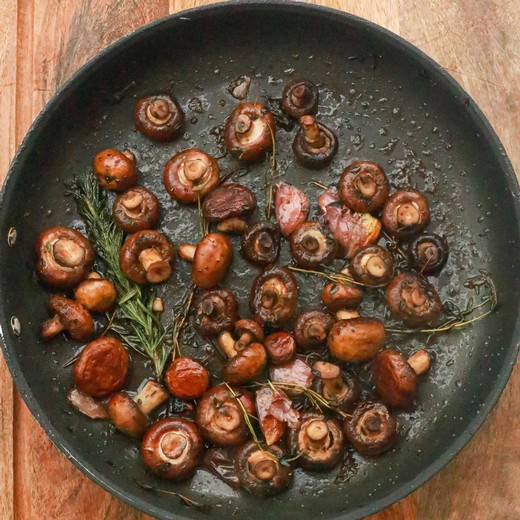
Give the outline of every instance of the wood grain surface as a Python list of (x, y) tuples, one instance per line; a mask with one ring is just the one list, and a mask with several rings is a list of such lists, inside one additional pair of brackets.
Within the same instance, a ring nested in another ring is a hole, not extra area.
[[(0, 0), (0, 155), (0, 181), (4, 177), (16, 149), (34, 118), (60, 85), (87, 60), (107, 45), (142, 25), (173, 12), (210, 2), (187, 0)], [(472, 96), (494, 126), (516, 169), (520, 169), (520, 0), (324, 0), (313, 2), (344, 10), (376, 22), (412, 42), (446, 68)], [(0, 520), (82, 520), (86, 518), (112, 520), (142, 520), (150, 518), (112, 497), (80, 473), (51, 443), (32, 417), (14, 388), (4, 361), (0, 355)], [(480, 432), (450, 465), (415, 493), (379, 514), (369, 520), (506, 520), (520, 518), (520, 400), (520, 371), (517, 367), (498, 405)]]

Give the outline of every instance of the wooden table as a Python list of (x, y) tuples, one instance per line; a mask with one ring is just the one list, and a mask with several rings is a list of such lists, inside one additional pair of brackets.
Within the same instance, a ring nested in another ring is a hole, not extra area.
[[(0, 181), (4, 177), (16, 149), (34, 118), (60, 85), (87, 60), (107, 45), (140, 26), (173, 12), (210, 2), (179, 0), (0, 0), (0, 115)], [(409, 40), (444, 66), (472, 96), (494, 126), (516, 169), (520, 168), (520, 0), (325, 0), (316, 2), (347, 11), (374, 21)], [(4, 361), (0, 355), (0, 520), (78, 520), (87, 518), (111, 520), (141, 520), (150, 518), (112, 497), (80, 473), (51, 443), (29, 412), (15, 389)], [(371, 519), (479, 520), (520, 518), (520, 381), (520, 370), (518, 366), (489, 420), (464, 451), (445, 469), (419, 490)]]

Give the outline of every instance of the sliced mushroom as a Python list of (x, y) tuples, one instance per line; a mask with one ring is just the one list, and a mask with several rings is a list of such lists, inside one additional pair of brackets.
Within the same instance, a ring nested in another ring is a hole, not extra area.
[(302, 116), (306, 115), (313, 114), (317, 111), (319, 98), (319, 91), (315, 84), (308, 80), (301, 80), (297, 79), (289, 82), (284, 88), (282, 93), (281, 106), (291, 117), (298, 119)]
[(100, 152), (95, 156), (93, 166), (94, 174), (103, 188), (115, 191), (124, 191), (134, 186), (137, 180), (137, 171), (135, 157), (132, 152), (125, 150), (123, 152), (113, 149), (107, 149)]
[(74, 290), (74, 294), (77, 301), (87, 309), (92, 312), (104, 313), (109, 312), (114, 308), (117, 300), (117, 291), (114, 285), (111, 281), (104, 279), (87, 279), (80, 283)]
[(386, 202), (382, 212), (382, 222), (385, 230), (392, 236), (399, 239), (408, 239), (417, 235), (430, 223), (430, 216), (429, 205), (427, 200), (422, 193), (416, 190), (398, 190), (390, 196)]
[(304, 167), (317, 169), (323, 168), (329, 164), (336, 153), (338, 148), (338, 139), (335, 133), (328, 127), (321, 122), (317, 122), (312, 115), (305, 115), (300, 118), (300, 128), (297, 133), (293, 142), (292, 148), (296, 158)]
[(294, 337), (291, 333), (283, 331), (278, 331), (266, 337), (264, 343), (268, 358), (273, 365), (280, 365), (292, 359), (296, 354), (296, 342)]
[(387, 249), (379, 245), (372, 245), (359, 250), (353, 258), (350, 267), (350, 273), (355, 280), (371, 287), (380, 287), (388, 284), (394, 276), (395, 265), (393, 256)]
[(190, 357), (180, 357), (173, 360), (166, 372), (165, 379), (165, 383), (170, 393), (180, 399), (196, 399), (206, 392), (209, 386), (210, 378), (208, 371), (201, 364)]
[(355, 309), (361, 304), (363, 297), (363, 291), (358, 287), (353, 285), (334, 282), (326, 285), (322, 290), (321, 297), (323, 304), (331, 311), (336, 312), (345, 309)]
[(333, 237), (317, 222), (308, 221), (303, 223), (290, 235), (289, 239), (291, 254), (297, 264), (304, 268), (313, 269), (320, 266), (328, 265), (333, 261), (336, 251), (336, 246)]
[(222, 332), (230, 330), (237, 319), (237, 303), (233, 295), (227, 289), (215, 289), (208, 291), (203, 291), (198, 297), (195, 304), (195, 328), (202, 337), (206, 338), (216, 336)]
[(243, 256), (249, 261), (257, 266), (264, 267), (273, 263), (277, 260), (280, 250), (280, 230), (278, 226), (268, 221), (259, 221), (248, 227), (244, 230), (241, 241), (241, 251)]
[(145, 97), (138, 100), (134, 110), (134, 121), (136, 129), (152, 140), (163, 142), (172, 140), (184, 124), (184, 114), (177, 101), (173, 96), (164, 93)]
[(94, 333), (94, 323), (87, 309), (77, 302), (61, 296), (52, 296), (49, 301), (49, 309), (53, 315), (52, 318), (44, 322), (41, 329), (41, 335), (43, 339), (50, 339), (61, 332), (65, 332), (73, 341), (84, 341), (89, 339)]
[(276, 218), (282, 234), (286, 237), (289, 237), (302, 223), (306, 221), (309, 213), (310, 204), (307, 196), (298, 188), (285, 182), (281, 182), (276, 185), (275, 192), (275, 210)]
[(320, 361), (316, 361), (313, 366), (313, 370), (317, 375), (314, 380), (314, 384), (315, 390), (319, 393), (335, 407), (345, 411), (351, 411), (356, 403), (359, 399), (361, 390), (359, 378), (353, 374), (344, 371), (337, 365), (331, 363)]
[(242, 217), (253, 211), (257, 205), (256, 197), (250, 189), (238, 183), (231, 183), (222, 185), (214, 190), (206, 196), (202, 205), (202, 211), (205, 219), (209, 222), (219, 222), (236, 217)]
[(159, 220), (160, 208), (157, 198), (151, 191), (143, 187), (134, 187), (116, 197), (112, 209), (115, 224), (126, 233), (134, 233), (141, 230), (150, 229), (154, 228)]
[(319, 310), (309, 310), (301, 313), (296, 319), (294, 325), (294, 334), (296, 341), (298, 347), (304, 351), (314, 350), (325, 345), (327, 341), (327, 337), (334, 323), (334, 317), (326, 312)]
[(425, 275), (437, 274), (445, 266), (449, 253), (449, 248), (445, 238), (433, 233), (428, 233), (419, 236), (410, 243), (408, 250), (412, 265)]

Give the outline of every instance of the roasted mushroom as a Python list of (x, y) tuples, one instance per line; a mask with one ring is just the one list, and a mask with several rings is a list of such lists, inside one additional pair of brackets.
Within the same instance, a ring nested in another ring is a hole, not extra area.
[(49, 301), (49, 309), (53, 315), (52, 318), (44, 322), (41, 329), (41, 335), (43, 339), (50, 339), (61, 332), (65, 332), (72, 339), (76, 341), (82, 341), (87, 340), (94, 334), (94, 324), (91, 316), (87, 310), (81, 304), (67, 298), (60, 296), (52, 296)]
[(276, 218), (282, 234), (288, 238), (301, 224), (307, 220), (310, 206), (307, 196), (298, 188), (285, 182), (281, 182), (276, 185), (275, 192), (275, 210)]
[(194, 474), (202, 459), (204, 448), (203, 439), (196, 424), (186, 419), (178, 417), (168, 417), (158, 421), (147, 430), (143, 438), (141, 446), (141, 454), (144, 464), (154, 473), (163, 478), (179, 481), (189, 478)]
[(289, 486), (292, 481), (292, 468), (286, 464), (282, 464), (283, 451), (276, 445), (270, 446), (261, 450), (255, 442), (251, 441), (238, 449), (235, 460), (235, 469), (242, 487), (249, 492), (254, 495), (262, 497), (270, 496), (278, 493)]
[(244, 217), (255, 209), (257, 205), (256, 197), (250, 189), (238, 183), (231, 183), (222, 185), (214, 190), (206, 196), (202, 205), (202, 213), (207, 222), (218, 222), (222, 224), (234, 222), (237, 217)]
[(249, 226), (245, 229), (241, 239), (241, 251), (243, 256), (249, 261), (257, 266), (264, 267), (273, 263), (277, 260), (280, 250), (280, 230), (278, 226), (268, 221), (259, 221)]
[(382, 402), (373, 400), (359, 402), (351, 416), (344, 418), (343, 430), (347, 439), (357, 451), (363, 455), (370, 456), (376, 456), (391, 448), (397, 437), (397, 422)]
[(317, 169), (323, 168), (329, 164), (336, 153), (338, 148), (338, 140), (336, 134), (328, 127), (322, 123), (316, 121), (312, 115), (305, 115), (300, 118), (300, 128), (297, 133), (293, 142), (292, 148), (296, 158), (304, 167)]
[(179, 256), (185, 260), (192, 262), (192, 278), (194, 283), (199, 287), (203, 289), (211, 289), (220, 283), (225, 277), (231, 264), (233, 253), (232, 244), (230, 240), (226, 235), (219, 233), (209, 233), (199, 242), (197, 246), (189, 244), (181, 244), (179, 247)]
[(319, 98), (319, 91), (315, 84), (308, 80), (293, 80), (286, 85), (282, 93), (281, 106), (291, 117), (298, 119), (305, 115), (313, 114), (317, 111)]
[(44, 283), (57, 288), (68, 288), (76, 285), (85, 278), (90, 271), (94, 261), (94, 251), (89, 241), (80, 233), (73, 229), (59, 226), (48, 229), (40, 234), (36, 244), (37, 258), (36, 270), (39, 277)]
[(117, 291), (114, 285), (111, 281), (104, 279), (90, 278), (80, 283), (74, 290), (74, 294), (77, 301), (87, 309), (92, 312), (104, 313), (109, 312), (114, 308), (117, 300)]
[(389, 186), (387, 178), (381, 166), (375, 163), (367, 161), (357, 161), (348, 166), (344, 171), (339, 182), (339, 196), (346, 206), (352, 210), (361, 213), (372, 213), (381, 209), (388, 198), (389, 194)]
[(350, 272), (353, 278), (357, 281), (371, 287), (380, 287), (388, 284), (394, 276), (394, 259), (391, 253), (385, 248), (379, 245), (372, 245), (359, 250), (353, 258), (350, 265)]
[(307, 362), (299, 358), (292, 358), (292, 359), (282, 364), (271, 366), (269, 372), (271, 381), (292, 387), (285, 389), (289, 395), (297, 395), (301, 394), (303, 390), (311, 388), (313, 379), (312, 369)]
[(331, 311), (336, 312), (345, 309), (354, 309), (358, 307), (362, 301), (363, 297), (363, 291), (358, 287), (353, 285), (336, 282), (333, 282), (326, 285), (323, 289), (321, 295), (321, 299), (324, 305)]
[(385, 230), (392, 236), (398, 239), (409, 239), (419, 234), (430, 222), (430, 214), (428, 201), (423, 194), (416, 190), (398, 190), (387, 199), (382, 212), (382, 223)]
[(273, 365), (280, 365), (292, 359), (296, 354), (296, 342), (294, 337), (291, 333), (283, 331), (278, 331), (266, 337), (264, 343), (264, 347), (266, 350), (268, 358)]
[(302, 351), (307, 351), (319, 348), (326, 344), (328, 334), (334, 323), (334, 317), (326, 312), (319, 310), (309, 310), (301, 313), (296, 319), (294, 325), (294, 334), (297, 345)]
[[(249, 431), (244, 418), (244, 410), (248, 413), (253, 414), (255, 410), (254, 402), (250, 393), (244, 390), (236, 388), (231, 391), (226, 385), (219, 385), (208, 390), (199, 401), (196, 411), (196, 421), (204, 438), (208, 441), (218, 446), (237, 446), (243, 444), (249, 436)], [(237, 403), (239, 398), (241, 403)]]
[(411, 408), (415, 399), (417, 388), (417, 376), (423, 374), (429, 370), (431, 362), (431, 356), (424, 350), (418, 351), (407, 360), (403, 356), (402, 354), (392, 349), (385, 349), (379, 353), (373, 360), (371, 366), (372, 377), (378, 393), (384, 402), (396, 408), (407, 409)]
[(424, 276), (408, 273), (402, 273), (395, 278), (388, 286), (385, 293), (385, 299), (393, 315), (404, 322), (409, 327), (420, 327), (429, 324), (438, 318), (443, 312), (443, 306), (436, 290), (428, 281)]
[(199, 149), (188, 149), (177, 154), (170, 159), (165, 167), (163, 180), (166, 189), (172, 198), (182, 203), (189, 204), (193, 204), (217, 187), (220, 179), (219, 167), (216, 159)]
[(180, 357), (173, 360), (165, 374), (165, 383), (170, 393), (180, 399), (186, 400), (199, 398), (208, 389), (210, 377), (208, 372), (201, 364), (190, 357)]
[(343, 319), (335, 323), (330, 331), (328, 338), (328, 347), (332, 355), (338, 359), (347, 362), (364, 362), (372, 359), (383, 346), (385, 337), (385, 329), (383, 324), (378, 318), (364, 317), (357, 317), (350, 319)]
[(316, 374), (313, 385), (316, 391), (320, 394), (335, 407), (345, 411), (351, 411), (359, 398), (361, 389), (359, 379), (351, 373), (343, 371), (338, 365), (322, 361), (318, 361), (313, 364), (313, 369)]
[(445, 238), (433, 233), (428, 233), (416, 237), (410, 244), (408, 250), (411, 264), (423, 274), (428, 275), (435, 274), (442, 270), (448, 258), (449, 252), (449, 248)]
[(237, 319), (237, 303), (234, 297), (228, 290), (222, 288), (208, 291), (203, 291), (198, 297), (195, 303), (195, 327), (199, 334), (204, 338), (208, 338), (219, 334), (224, 331), (230, 330)]
[(141, 230), (150, 229), (154, 228), (158, 222), (160, 209), (157, 197), (149, 190), (143, 187), (134, 187), (116, 197), (112, 209), (115, 224), (126, 233), (134, 233)]
[(272, 150), (276, 134), (276, 127), (273, 115), (266, 106), (259, 103), (247, 102), (239, 105), (235, 108), (227, 120), (224, 129), (224, 137), (226, 146), (228, 150), (237, 160), (248, 163), (260, 161), (266, 154)]
[(157, 94), (157, 95), (142, 97), (136, 104), (134, 111), (134, 121), (136, 129), (150, 139), (161, 142), (171, 141), (184, 124), (184, 114), (176, 99), (168, 94)]
[(288, 269), (273, 264), (256, 277), (253, 283), (250, 294), (250, 308), (253, 316), (258, 322), (276, 327), (282, 325), (291, 319), (296, 310), (298, 294), (298, 288), (296, 280), (292, 274)]
[(135, 157), (132, 152), (125, 150), (123, 152), (113, 149), (107, 149), (98, 153), (94, 158), (93, 171), (99, 183), (103, 188), (114, 191), (125, 191), (134, 186), (137, 180), (137, 170)]
[(103, 397), (120, 390), (124, 385), (127, 378), (129, 366), (129, 357), (128, 353), (121, 343), (116, 339), (111, 337), (103, 336), (87, 344), (76, 361), (74, 367), (74, 378), (76, 386), (85, 393), (93, 397)]
[(336, 252), (335, 242), (332, 236), (317, 222), (308, 221), (303, 223), (290, 235), (289, 239), (291, 254), (298, 265), (305, 268), (312, 269), (330, 264), (333, 260)]

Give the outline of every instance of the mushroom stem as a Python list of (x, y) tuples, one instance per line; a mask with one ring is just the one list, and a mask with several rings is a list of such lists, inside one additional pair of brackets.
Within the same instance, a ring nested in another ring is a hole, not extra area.
[(277, 466), (276, 461), (270, 453), (258, 450), (249, 456), (248, 463), (249, 464), (251, 473), (260, 480), (267, 481), (273, 479), (277, 472)]
[(203, 160), (199, 158), (195, 158), (187, 161), (184, 166), (184, 174), (188, 180), (195, 183), (201, 179), (206, 174), (208, 170), (208, 166)]
[(397, 210), (397, 219), (400, 224), (404, 226), (410, 226), (420, 221), (420, 212), (418, 208), (412, 203), (403, 203)]
[(237, 133), (243, 134), (247, 132), (251, 129), (252, 123), (252, 122), (249, 116), (245, 114), (239, 114), (236, 120), (235, 127)]
[(152, 248), (147, 248), (142, 251), (139, 255), (139, 260), (141, 264), (145, 271), (148, 271), (151, 265), (158, 262), (162, 262), (163, 258), (156, 249)]
[(412, 355), (408, 360), (409, 364), (417, 375), (423, 374), (429, 370), (431, 365), (431, 357), (429, 353), (425, 350), (420, 350)]
[(218, 338), (218, 342), (220, 346), (224, 351), (229, 358), (233, 358), (237, 353), (235, 346), (235, 341), (230, 332), (226, 331), (220, 334)]
[(242, 350), (244, 348), (254, 340), (254, 337), (248, 332), (244, 332), (236, 342), (234, 346), (235, 350), (238, 351)]
[(44, 339), (48, 339), (53, 337), (62, 332), (65, 328), (58, 315), (54, 315), (51, 319), (45, 321), (42, 326), (41, 334)]
[(192, 244), (180, 244), (178, 248), (178, 256), (184, 260), (185, 260), (189, 262), (193, 262), (197, 246)]
[(339, 366), (334, 364), (321, 361), (317, 361), (314, 365), (313, 368), (319, 372), (322, 379), (331, 380), (340, 377), (340, 370)]
[(133, 152), (127, 149), (126, 149), (121, 152), (121, 153), (131, 161), (135, 163), (136, 158)]
[(152, 310), (155, 312), (162, 313), (164, 310), (164, 303), (161, 297), (155, 297), (152, 304)]
[(322, 441), (327, 435), (329, 431), (328, 427), (325, 421), (319, 420), (312, 421), (307, 427), (306, 432), (307, 436), (313, 441)]
[(145, 248), (139, 255), (139, 261), (146, 273), (146, 279), (152, 283), (159, 283), (169, 278), (171, 271), (171, 267), (169, 262), (165, 260), (155, 248)]
[(314, 148), (317, 149), (322, 147), (326, 144), (325, 137), (319, 128), (313, 116), (309, 115), (305, 115), (300, 118), (300, 125), (303, 130), (306, 142)]
[(124, 197), (121, 200), (122, 205), (128, 210), (133, 211), (137, 210), (142, 204), (144, 199), (141, 193), (136, 191)]
[(222, 232), (233, 232), (242, 233), (246, 229), (247, 225), (246, 220), (238, 217), (233, 217), (224, 220), (218, 223), (217, 227), (217, 231)]
[(147, 111), (147, 115), (151, 121), (157, 124), (161, 124), (168, 120), (170, 113), (170, 108), (168, 104), (165, 100), (161, 99), (156, 99), (149, 105)]
[(85, 255), (85, 251), (83, 247), (73, 240), (65, 238), (60, 238), (54, 243), (53, 250), (53, 254), (56, 261), (61, 265), (65, 267), (77, 267), (83, 262)]
[(346, 320), (360, 317), (360, 315), (357, 311), (344, 309), (345, 310), (341, 310), (337, 311), (335, 315), (337, 320)]
[(169, 397), (167, 393), (155, 380), (149, 380), (134, 398), (135, 402), (143, 414), (147, 415), (154, 409), (162, 403)]
[(309, 91), (303, 83), (294, 87), (291, 92), (291, 99), (293, 103), (296, 107), (301, 107), (305, 105), (308, 101), (309, 97)]

